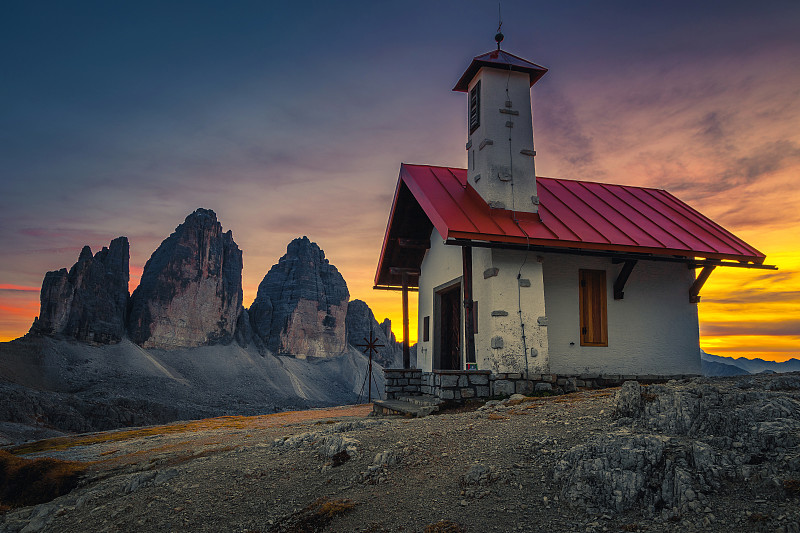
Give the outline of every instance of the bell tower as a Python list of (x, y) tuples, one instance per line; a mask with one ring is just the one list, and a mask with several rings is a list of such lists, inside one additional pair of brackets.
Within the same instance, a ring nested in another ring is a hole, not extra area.
[(547, 69), (499, 49), (503, 37), (502, 32), (495, 36), (498, 49), (475, 57), (456, 85), (453, 90), (468, 93), (468, 141), (466, 145), (468, 160), (468, 182), (492, 208), (536, 213), (539, 209), (535, 174), (531, 100), (531, 87), (546, 73)]

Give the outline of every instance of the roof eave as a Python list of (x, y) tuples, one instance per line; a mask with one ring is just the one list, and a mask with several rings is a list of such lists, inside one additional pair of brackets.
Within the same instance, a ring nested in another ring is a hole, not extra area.
[(766, 256), (762, 254), (752, 255), (729, 254), (692, 250), (619, 245), (600, 243), (543, 239), (527, 239), (523, 237), (510, 236), (492, 236), (489, 240), (486, 235), (467, 232), (455, 232), (450, 232), (449, 238), (453, 240), (467, 240), (479, 243), (487, 243), (501, 248), (503, 244), (529, 246), (533, 249), (540, 247), (616, 252), (648, 255), (675, 256), (690, 258), (701, 258), (721, 260), (728, 260), (759, 265), (764, 263)]
[(531, 63), (532, 67), (498, 63), (477, 59), (482, 56), (475, 57), (452, 90), (456, 92), (467, 92), (469, 84), (481, 68), (485, 67), (503, 70), (508, 70), (525, 73), (529, 75), (531, 88), (549, 69)]

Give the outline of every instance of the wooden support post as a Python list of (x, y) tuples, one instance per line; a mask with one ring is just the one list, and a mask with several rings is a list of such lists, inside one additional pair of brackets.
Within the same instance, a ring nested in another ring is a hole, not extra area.
[(614, 300), (620, 300), (624, 298), (624, 287), (633, 269), (637, 263), (637, 260), (626, 260), (614, 284)]
[(473, 295), (472, 262), (472, 246), (462, 246), (462, 273), (464, 306), (465, 344), (465, 357), (468, 369), (476, 361), (474, 334)]
[(698, 303), (700, 300), (699, 292), (715, 268), (713, 265), (705, 265), (702, 270), (689, 290), (689, 299), (690, 303)]
[(408, 298), (408, 271), (402, 271), (402, 303), (403, 325), (403, 364), (405, 369), (410, 369), (410, 357), (409, 334), (409, 321)]

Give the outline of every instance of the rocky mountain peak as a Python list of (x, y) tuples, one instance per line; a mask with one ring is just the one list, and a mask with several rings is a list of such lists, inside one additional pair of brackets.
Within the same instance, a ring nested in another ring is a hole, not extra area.
[(63, 336), (86, 342), (105, 344), (120, 342), (125, 333), (126, 313), (128, 297), (129, 269), (129, 244), (126, 237), (120, 237), (111, 241), (110, 245), (93, 255), (90, 246), (84, 246), (77, 261), (68, 271), (64, 268), (46, 273), (40, 296), (40, 313), (31, 328), (31, 333), (54, 336)]
[(391, 330), (391, 320), (385, 319), (382, 323), (378, 323), (372, 311), (364, 301), (356, 299), (349, 302), (346, 319), (348, 342), (352, 345), (364, 344), (366, 339), (370, 338), (370, 333), (377, 339), (377, 343), (384, 346), (378, 349), (378, 353), (373, 359), (385, 368), (402, 368), (402, 345), (397, 342), (395, 336)]
[(145, 265), (140, 284), (132, 295), (128, 328), (130, 339), (144, 347), (166, 349), (192, 347), (233, 340), (242, 302), (242, 253), (233, 239), (231, 231), (224, 232), (213, 210), (200, 208), (190, 214), (158, 248)]
[(321, 248), (305, 236), (290, 241), (285, 255), (268, 272), (259, 286), (256, 298), (248, 311), (254, 336), (274, 353), (304, 357), (308, 356), (325, 357), (338, 354), (344, 351), (347, 345), (345, 323), (349, 294), (345, 280), (334, 266), (329, 262)]

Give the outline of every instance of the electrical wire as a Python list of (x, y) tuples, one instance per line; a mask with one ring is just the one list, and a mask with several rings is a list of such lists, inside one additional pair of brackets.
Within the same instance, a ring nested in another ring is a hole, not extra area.
[[(520, 287), (521, 272), (526, 264), (530, 250), (530, 236), (521, 225), (517, 215), (515, 204), (514, 179), (513, 170), (513, 159), (512, 136), (511, 137), (512, 128), (508, 128), (509, 130), (508, 138), (509, 144), (509, 172), (511, 188), (512, 212), (512, 219), (525, 236), (526, 240), (526, 249), (523, 261), (519, 267), (517, 276), (518, 302), (518, 312), (521, 329), (521, 336), (525, 360), (525, 375), (527, 380), (529, 374), (529, 365), (527, 344), (525, 332), (525, 325), (522, 312), (521, 299), (521, 285)], [(505, 90), (506, 94), (506, 102), (510, 102), (509, 86), (511, 73), (511, 65), (509, 67)], [(535, 174), (533, 179), (535, 180)]]

